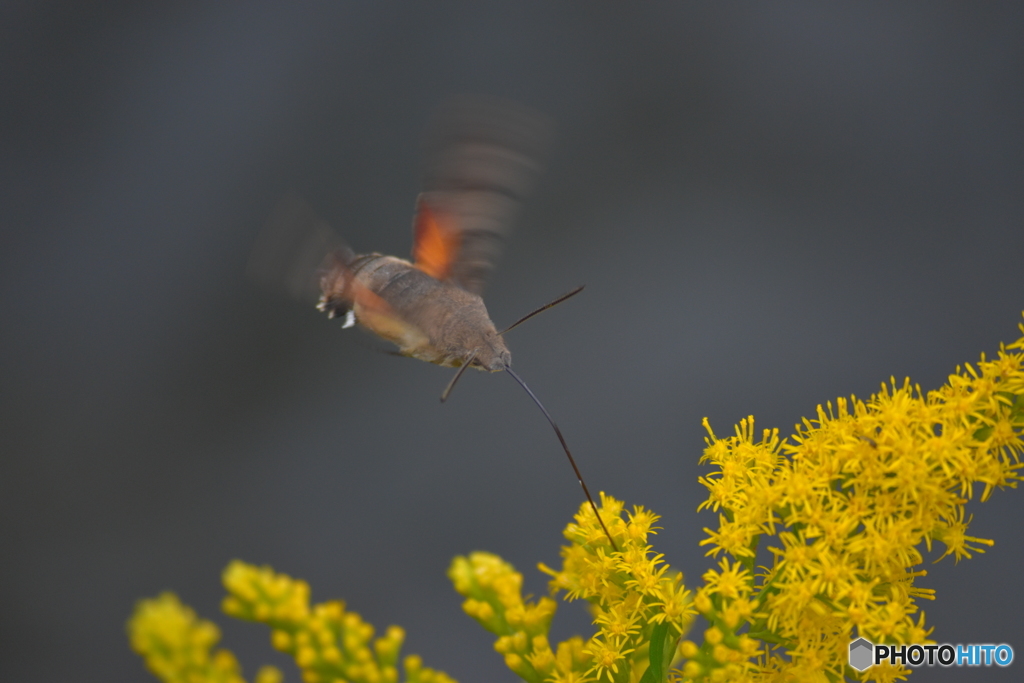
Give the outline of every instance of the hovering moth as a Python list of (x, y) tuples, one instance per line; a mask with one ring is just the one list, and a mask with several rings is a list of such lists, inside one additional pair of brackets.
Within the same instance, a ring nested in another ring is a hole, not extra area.
[(531, 390), (511, 368), (511, 354), (502, 335), (524, 321), (582, 291), (582, 286), (530, 313), (500, 332), (491, 320), (481, 295), (504, 240), (540, 172), (549, 129), (546, 119), (519, 104), (491, 99), (464, 98), (448, 103), (426, 134), (426, 164), (422, 190), (414, 210), (412, 259), (375, 253), (357, 254), (334, 233), (312, 208), (294, 193), (285, 197), (272, 214), (250, 257), (250, 270), (258, 279), (283, 281), (300, 298), (318, 297), (317, 308), (331, 318), (343, 319), (342, 328), (358, 326), (397, 346), (395, 353), (447, 367), (459, 368), (440, 397), (444, 401), (466, 368), (508, 373), (524, 388), (551, 424), (601, 525), (617, 550), (557, 425)]

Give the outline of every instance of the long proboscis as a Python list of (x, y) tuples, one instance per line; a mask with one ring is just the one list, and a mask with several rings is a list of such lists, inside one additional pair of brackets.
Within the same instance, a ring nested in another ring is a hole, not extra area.
[[(614, 551), (619, 552), (618, 547), (611, 535), (601, 516), (597, 506), (585, 482), (572, 454), (560, 429), (542, 403), (523, 380), (506, 364), (505, 370), (526, 392), (540, 409), (555, 432), (589, 503), (597, 519), (605, 533)], [(576, 293), (572, 292), (563, 299)]]

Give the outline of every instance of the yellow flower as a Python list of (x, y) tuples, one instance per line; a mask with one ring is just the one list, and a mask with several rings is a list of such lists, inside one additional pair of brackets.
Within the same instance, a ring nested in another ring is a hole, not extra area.
[(656, 531), (657, 515), (638, 506), (626, 514), (623, 503), (602, 493), (600, 512), (620, 550), (613, 551), (591, 507), (584, 503), (563, 534), (571, 543), (562, 548), (563, 567), (557, 570), (540, 564), (540, 569), (551, 576), (550, 586), (552, 593), (564, 592), (567, 600), (584, 599), (590, 602), (597, 633), (586, 642), (576, 637), (558, 644), (553, 653), (547, 635), (556, 605), (549, 597), (532, 604), (521, 597), (522, 577), (513, 567), (496, 556), (482, 552), (455, 558), (448, 573), (457, 591), (464, 596), (463, 610), (499, 637), (494, 648), (505, 656), (506, 665), (526, 681), (535, 682), (577, 683), (605, 679), (613, 683), (636, 683), (650, 666), (653, 651), (661, 654), (657, 669), (666, 673), (675, 653), (675, 642), (687, 629), (695, 613), (680, 573), (672, 571), (664, 562), (663, 555), (655, 554), (647, 539)]
[(613, 675), (620, 673), (619, 664), (624, 662), (626, 655), (634, 651), (634, 648), (624, 648), (626, 641), (620, 642), (605, 640), (595, 636), (583, 650), (593, 657), (593, 665), (587, 674), (596, 673), (597, 681), (606, 676), (609, 682), (617, 680)]
[[(271, 641), (274, 647), (293, 656), (307, 682), (329, 681), (341, 678), (354, 683), (398, 683), (397, 663), (405, 634), (398, 626), (390, 626), (382, 637), (373, 639), (374, 629), (356, 613), (347, 610), (341, 600), (309, 605), (310, 590), (307, 583), (273, 571), (270, 567), (258, 567), (235, 560), (223, 572), (223, 583), (229, 593), (222, 605), (227, 614), (243, 619), (265, 623), (272, 628)], [(405, 662), (406, 680), (427, 683), (447, 683), (452, 680), (444, 674), (422, 666), (421, 659), (406, 657)]]
[[(271, 627), (271, 643), (276, 649), (293, 655), (306, 683), (346, 680), (355, 683), (398, 683), (397, 661), (405, 635), (401, 628), (391, 625), (382, 637), (373, 639), (374, 629), (355, 613), (346, 611), (343, 602), (335, 601), (309, 605), (309, 584), (270, 569), (234, 561), (224, 570), (223, 581), (229, 592), (223, 603), (224, 612), (239, 618), (266, 623)], [(150, 670), (164, 681), (187, 683), (245, 683), (234, 655), (225, 650), (209, 651), (219, 638), (219, 630), (211, 622), (199, 619), (191, 609), (182, 605), (173, 594), (166, 593), (155, 599), (141, 601), (128, 625), (133, 648), (144, 657)], [(418, 657), (408, 656), (403, 663), (407, 683), (455, 683), (447, 674), (424, 667)], [(282, 683), (281, 672), (271, 666), (257, 672), (256, 683)]]
[(498, 556), (489, 553), (477, 552), (465, 557), (456, 557), (450, 566), (448, 574), (456, 590), (466, 598), (463, 604), (464, 611), (491, 632), (499, 636), (494, 648), (505, 657), (506, 665), (525, 680), (539, 683), (561, 671), (561, 660), (553, 652), (547, 637), (548, 631), (557, 606), (551, 598), (543, 597), (536, 602), (525, 601), (521, 596), (522, 575)]
[[(683, 674), (715, 681), (726, 675), (722, 662), (735, 659), (730, 652), (743, 652), (748, 664), (765, 676), (811, 680), (842, 677), (847, 645), (854, 631), (876, 642), (919, 642), (930, 633), (915, 600), (934, 598), (933, 591), (913, 584), (926, 573), (916, 569), (933, 540), (946, 544), (943, 556), (967, 557), (993, 542), (968, 535), (964, 507), (980, 482), (984, 501), (995, 488), (1016, 486), (1024, 440), (1024, 337), (999, 351), (997, 359), (959, 368), (944, 387), (926, 394), (917, 386), (893, 381), (867, 400), (841, 398), (818, 409), (815, 420), (803, 420), (792, 437), (782, 442), (774, 429), (755, 439), (753, 417), (740, 422), (733, 437), (718, 439), (705, 421), (709, 435), (703, 460), (718, 469), (702, 479), (710, 494), (701, 507), (719, 512), (719, 528), (707, 530), (708, 554), (727, 553), (739, 562), (708, 573), (695, 603), (714, 625), (704, 647), (686, 646), (693, 664)], [(767, 653), (753, 662), (752, 638), (735, 632), (748, 623), (751, 635), (780, 644), (789, 659)], [(777, 541), (767, 547), (775, 562), (756, 580), (752, 573), (755, 551), (766, 536)], [(887, 681), (902, 676), (901, 668), (878, 672)]]
[[(182, 604), (174, 593), (164, 592), (156, 598), (139, 601), (127, 626), (132, 648), (143, 657), (149, 670), (160, 679), (168, 683), (244, 683), (239, 664), (232, 653), (223, 649), (212, 651), (213, 646), (220, 640), (220, 631), (212, 622), (198, 618), (193, 610)], [(280, 683), (282, 673), (274, 667), (265, 667), (257, 673), (256, 683)]]
[(705, 582), (705, 589), (725, 598), (734, 599), (745, 597), (751, 591), (751, 578), (748, 571), (735, 562), (731, 564), (726, 558), (720, 562), (721, 572), (710, 570), (703, 575)]
[[(529, 683), (633, 683), (833, 681), (844, 677), (849, 640), (861, 635), (877, 643), (924, 643), (933, 633), (916, 601), (935, 598), (933, 590), (915, 584), (927, 574), (919, 566), (934, 540), (945, 544), (942, 557), (967, 558), (993, 541), (970, 536), (964, 506), (980, 484), (982, 502), (997, 488), (1017, 486), (1024, 444), (1024, 337), (1000, 350), (996, 359), (958, 368), (942, 388), (924, 394), (918, 386), (892, 381), (866, 400), (840, 398), (821, 406), (784, 441), (775, 429), (756, 434), (752, 417), (741, 421), (730, 438), (717, 438), (706, 419), (707, 445), (702, 461), (716, 468), (701, 480), (710, 495), (699, 507), (717, 513), (719, 527), (707, 530), (707, 555), (724, 555), (693, 596), (649, 542), (659, 516), (638, 506), (627, 512), (623, 503), (601, 492), (601, 521), (586, 502), (565, 529), (561, 568), (541, 566), (552, 593), (588, 601), (597, 631), (587, 641), (577, 635), (552, 647), (548, 635), (557, 605), (551, 596), (529, 601), (522, 596), (523, 576), (498, 556), (480, 552), (453, 559), (448, 576), (464, 599), (463, 610), (497, 636), (494, 647), (511, 670)], [(404, 630), (393, 625), (376, 639), (373, 628), (338, 600), (311, 605), (309, 584), (272, 570), (234, 561), (224, 571), (226, 614), (269, 625), (272, 646), (295, 657), (304, 683), (396, 683)], [(128, 626), (132, 646), (162, 681), (189, 683), (244, 683), (239, 664), (229, 650), (213, 650), (221, 635), (217, 628), (167, 593), (138, 603)], [(418, 655), (401, 659), (406, 683), (454, 683), (446, 674), (424, 667)], [(865, 674), (878, 681), (904, 680), (907, 670), (882, 664)], [(681, 641), (698, 610), (708, 622), (702, 642)], [(264, 666), (254, 683), (282, 683), (279, 670)], [(668, 671), (678, 654), (686, 659), (678, 670)], [(771, 566), (754, 567), (760, 550)]]

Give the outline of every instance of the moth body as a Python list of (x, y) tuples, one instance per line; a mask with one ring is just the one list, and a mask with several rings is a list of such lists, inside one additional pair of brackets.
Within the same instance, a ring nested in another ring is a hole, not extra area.
[(344, 328), (358, 325), (397, 346), (399, 354), (446, 366), (459, 368), (440, 397), (444, 402), (466, 367), (506, 373), (521, 385), (549, 421), (613, 550), (618, 551), (558, 426), (536, 396), (511, 367), (511, 355), (501, 335), (581, 291), (582, 286), (527, 315), (498, 333), (480, 295), (512, 222), (541, 167), (540, 156), (548, 128), (546, 120), (521, 106), (490, 99), (467, 99), (456, 102), (440, 118), (428, 138), (428, 160), (413, 222), (412, 261), (376, 253), (359, 255), (352, 251), (304, 201), (292, 193), (274, 211), (250, 258), (250, 270), (261, 279), (281, 281), (298, 298), (319, 295), (318, 309), (332, 317), (344, 317)]
[(491, 98), (458, 98), (445, 107), (426, 135), (423, 186), (414, 210), (411, 260), (376, 253), (356, 254), (298, 194), (290, 193), (275, 208), (249, 262), (259, 279), (279, 282), (300, 299), (320, 297), (318, 307), (333, 317), (343, 317), (345, 327), (357, 325), (396, 345), (398, 353), (444, 366), (477, 368), (497, 373), (510, 365), (510, 352), (491, 320), (481, 296), (505, 238), (540, 171), (550, 124), (545, 118), (521, 105)]
[(346, 316), (346, 325), (350, 321), (395, 344), (401, 354), (443, 366), (459, 367), (472, 357), (472, 367), (497, 372), (511, 363), (510, 352), (490, 319), (482, 298), (448, 281), (439, 280), (407, 260), (379, 254), (354, 255), (339, 251), (332, 255), (321, 279), (322, 296), (319, 307), (331, 317)]

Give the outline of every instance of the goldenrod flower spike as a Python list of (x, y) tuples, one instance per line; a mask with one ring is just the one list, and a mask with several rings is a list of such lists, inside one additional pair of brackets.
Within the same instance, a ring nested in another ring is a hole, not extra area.
[[(157, 678), (168, 683), (244, 683), (240, 666), (232, 653), (223, 649), (213, 651), (213, 647), (220, 639), (220, 631), (212, 622), (198, 618), (193, 610), (183, 605), (173, 593), (165, 592), (156, 598), (139, 601), (127, 626), (132, 647), (143, 658), (147, 667)], [(279, 670), (269, 666), (261, 669), (255, 678), (256, 683), (280, 683), (282, 676)]]
[[(803, 680), (839, 679), (846, 673), (846, 648), (852, 637), (863, 636), (876, 643), (923, 643), (930, 633), (915, 600), (934, 598), (934, 593), (913, 583), (927, 572), (917, 569), (932, 541), (941, 541), (957, 561), (993, 542), (968, 535), (963, 505), (973, 496), (975, 484), (982, 484), (981, 500), (986, 500), (996, 487), (1016, 487), (1024, 444), (1024, 336), (1009, 347), (1001, 347), (997, 359), (958, 368), (944, 387), (926, 394), (906, 380), (901, 386), (893, 380), (866, 401), (840, 398), (818, 408), (815, 420), (803, 420), (792, 437), (781, 442), (773, 429), (756, 439), (753, 418), (742, 420), (731, 437), (719, 439), (704, 420), (709, 434), (704, 458), (718, 469), (700, 480), (710, 492), (702, 507), (719, 512), (718, 529), (707, 529), (708, 554), (726, 553), (738, 561), (708, 572), (694, 603), (711, 624), (703, 645), (683, 643), (684, 677), (693, 680), (735, 680), (748, 674)], [(753, 569), (757, 546), (774, 535), (775, 543), (767, 546), (775, 562), (756, 577)], [(883, 680), (903, 677), (905, 670), (877, 670)], [(783, 648), (787, 657), (781, 657), (771, 647)], [(736, 635), (739, 627), (748, 627), (747, 635)]]
[[(374, 629), (357, 614), (346, 610), (343, 601), (331, 601), (314, 605), (309, 604), (309, 587), (307, 583), (273, 571), (270, 567), (258, 567), (234, 560), (224, 571), (223, 582), (229, 593), (222, 604), (225, 613), (238, 618), (265, 623), (272, 628), (271, 641), (274, 647), (293, 656), (302, 672), (304, 683), (328, 682), (341, 679), (354, 683), (398, 683), (397, 663), (405, 634), (398, 626), (390, 626), (382, 637), (373, 640)], [(420, 657), (410, 656), (403, 661), (407, 683), (455, 683), (447, 674), (424, 667)]]
[[(233, 561), (223, 572), (223, 581), (230, 594), (223, 601), (223, 610), (231, 616), (264, 623), (271, 627), (271, 641), (274, 647), (293, 656), (301, 671), (304, 683), (314, 683), (345, 680), (354, 683), (397, 683), (399, 679), (397, 665), (405, 635), (401, 628), (391, 625), (382, 637), (373, 639), (374, 629), (355, 613), (346, 611), (343, 602), (335, 601), (309, 605), (309, 584), (270, 569)], [(145, 660), (150, 670), (166, 683), (244, 683), (239, 665), (232, 654), (226, 650), (210, 651), (221, 635), (212, 622), (200, 619), (173, 594), (165, 593), (155, 599), (140, 601), (128, 625), (132, 646)], [(403, 661), (406, 683), (456, 683), (445, 674), (423, 666), (420, 657), (409, 655)], [(282, 683), (282, 673), (273, 667), (264, 667), (256, 674), (255, 683)]]
[[(639, 506), (628, 512), (623, 503), (601, 492), (601, 520), (586, 502), (565, 530), (561, 569), (539, 568), (550, 576), (551, 593), (589, 601), (597, 632), (588, 640), (575, 636), (552, 647), (548, 634), (557, 603), (548, 596), (533, 602), (522, 597), (522, 575), (498, 556), (480, 552), (454, 559), (448, 572), (468, 614), (498, 637), (494, 646), (510, 669), (529, 683), (607, 683), (826, 681), (863, 677), (846, 666), (848, 643), (859, 635), (879, 644), (926, 643), (931, 631), (916, 600), (934, 598), (934, 591), (914, 584), (927, 573), (918, 568), (934, 540), (945, 544), (941, 557), (968, 558), (994, 542), (970, 536), (964, 506), (980, 483), (982, 502), (997, 488), (1017, 486), (1024, 444), (1024, 337), (1000, 350), (996, 359), (958, 368), (942, 388), (925, 394), (918, 386), (892, 381), (867, 400), (839, 398), (822, 406), (785, 441), (775, 429), (756, 433), (753, 416), (740, 421), (731, 437), (718, 438), (705, 418), (707, 445), (702, 460), (716, 469), (700, 479), (710, 494), (701, 506), (717, 514), (718, 524), (701, 543), (720, 563), (703, 575), (704, 584), (692, 595), (649, 542), (659, 517)], [(373, 628), (338, 600), (311, 605), (308, 583), (236, 560), (224, 570), (226, 614), (269, 625), (273, 646), (294, 656), (305, 682), (399, 683), (398, 663), (405, 632), (394, 625), (375, 640)], [(243, 683), (240, 667), (231, 652), (212, 649), (220, 637), (218, 629), (168, 593), (139, 603), (128, 626), (132, 644), (154, 674), (168, 683)], [(453, 683), (446, 674), (424, 667), (419, 656), (402, 659), (406, 683)], [(868, 672), (874, 681), (901, 681), (907, 673), (902, 667), (878, 666)], [(698, 612), (709, 622), (701, 642), (681, 640)], [(281, 672), (266, 666), (256, 675), (255, 683), (281, 683)], [(760, 545), (765, 544), (771, 567), (755, 567)], [(686, 659), (680, 670), (668, 671), (677, 654)]]
[(679, 575), (665, 566), (662, 555), (654, 555), (647, 538), (655, 532), (658, 516), (638, 506), (623, 518), (623, 503), (601, 493), (601, 514), (620, 549), (614, 552), (591, 507), (585, 502), (563, 533), (572, 544), (562, 548), (563, 568), (556, 571), (541, 564), (540, 569), (552, 577), (550, 584), (553, 594), (564, 590), (567, 599), (585, 599), (590, 602), (597, 632), (588, 642), (576, 636), (551, 648), (547, 635), (556, 604), (549, 598), (542, 598), (536, 603), (525, 602), (521, 595), (522, 575), (499, 557), (483, 552), (455, 558), (448, 573), (457, 591), (466, 598), (463, 610), (499, 637), (494, 648), (504, 655), (507, 666), (529, 683), (548, 681), (564, 683), (604, 680), (614, 683), (637, 683), (648, 670), (656, 665), (656, 676), (652, 671), (650, 681), (664, 681), (679, 637), (687, 629), (695, 612)]
[(553, 674), (559, 664), (546, 637), (556, 609), (555, 600), (545, 597), (534, 603), (524, 601), (521, 594), (522, 575), (496, 555), (476, 551), (467, 557), (456, 557), (449, 568), (448, 575), (457, 591), (466, 598), (463, 604), (463, 610), (488, 630), (499, 636), (494, 648), (504, 656), (506, 665), (526, 681), (540, 683)]

